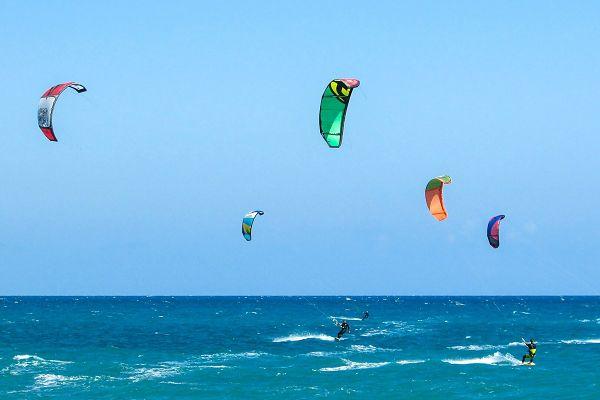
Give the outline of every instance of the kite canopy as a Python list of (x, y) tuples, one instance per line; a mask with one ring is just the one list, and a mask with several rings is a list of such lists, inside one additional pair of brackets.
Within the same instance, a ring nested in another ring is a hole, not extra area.
[(505, 215), (498, 215), (492, 218), (491, 218), (487, 226), (487, 237), (490, 244), (493, 248), (498, 248), (500, 243), (499, 240), (499, 233), (500, 221), (505, 218)]
[(73, 82), (67, 82), (52, 87), (44, 92), (40, 99), (38, 111), (38, 125), (46, 137), (51, 141), (57, 141), (52, 124), (52, 116), (55, 104), (59, 96), (67, 88), (73, 88), (77, 93), (81, 93), (87, 90), (83, 85)]
[(320, 106), (319, 119), (320, 131), (322, 136), (330, 148), (340, 148), (342, 141), (346, 112), (353, 89), (360, 85), (360, 81), (356, 79), (347, 79), (333, 79), (327, 86), (322, 97)]
[(257, 215), (264, 215), (264, 211), (255, 210), (257, 211), (252, 211), (246, 214), (243, 219), (242, 224), (242, 233), (244, 237), (247, 241), (251, 240), (252, 227), (255, 219)]
[(446, 219), (448, 215), (444, 206), (443, 197), (443, 188), (444, 184), (450, 184), (452, 181), (450, 177), (446, 175), (436, 177), (430, 180), (427, 185), (425, 191), (426, 204), (431, 214), (439, 221)]

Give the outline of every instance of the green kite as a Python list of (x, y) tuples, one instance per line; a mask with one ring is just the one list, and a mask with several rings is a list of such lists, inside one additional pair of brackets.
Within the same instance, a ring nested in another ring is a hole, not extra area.
[(342, 141), (346, 112), (353, 89), (360, 85), (360, 81), (356, 79), (333, 79), (327, 86), (322, 97), (320, 106), (319, 119), (320, 131), (322, 136), (330, 148), (340, 148)]

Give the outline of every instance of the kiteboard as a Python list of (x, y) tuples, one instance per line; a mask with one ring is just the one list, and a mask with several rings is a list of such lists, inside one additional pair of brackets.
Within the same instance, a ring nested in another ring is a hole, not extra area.
[(520, 365), (525, 366), (535, 366), (535, 363), (531, 362), (527, 362), (529, 363), (523, 363)]

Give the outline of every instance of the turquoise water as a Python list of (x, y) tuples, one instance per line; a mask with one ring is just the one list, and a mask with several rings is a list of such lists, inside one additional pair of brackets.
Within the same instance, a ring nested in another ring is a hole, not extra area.
[[(600, 297), (318, 297), (76, 297), (7, 297), (0, 299), (0, 399), (281, 399), (333, 398), (382, 399), (514, 399), (520, 397), (558, 399), (600, 399)], [(535, 337), (539, 344), (535, 367), (519, 366), (525, 347), (519, 344), (521, 337)], [(348, 318), (352, 331), (337, 343), (333, 338), (338, 331), (330, 318)], [(355, 320), (368, 308), (372, 317), (364, 321)]]

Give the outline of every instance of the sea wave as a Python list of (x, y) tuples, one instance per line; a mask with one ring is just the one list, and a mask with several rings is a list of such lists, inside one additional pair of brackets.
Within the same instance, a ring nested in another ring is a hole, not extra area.
[(355, 317), (337, 316), (330, 316), (329, 318), (337, 320), (355, 321), (362, 321), (362, 318)]
[(155, 367), (144, 367), (136, 368), (128, 372), (128, 379), (134, 382), (137, 382), (145, 380), (150, 380), (174, 376), (181, 373), (181, 368), (177, 366), (173, 365), (163, 365)]
[[(22, 373), (49, 372), (53, 372), (56, 370), (62, 370), (66, 364), (71, 364), (74, 362), (59, 360), (45, 359), (36, 355), (22, 354), (14, 355), (12, 359), (16, 362), (7, 366), (0, 371), (2, 373), (7, 373), (14, 376), (24, 374)], [(47, 371), (49, 369), (52, 371)]]
[(316, 357), (325, 357), (336, 353), (317, 351), (315, 352), (310, 352), (306, 354), (307, 356)]
[(351, 344), (350, 349), (357, 352), (366, 353), (371, 353), (377, 351), (378, 349), (377, 347), (370, 345), (352, 345)]
[(383, 321), (382, 324), (386, 325), (390, 325), (398, 327), (404, 327), (408, 324), (406, 322), (402, 321), (389, 320), (387, 321)]
[(348, 353), (346, 352), (333, 352), (317, 351), (313, 351), (315, 352), (311, 352), (304, 354), (304, 356), (313, 357), (340, 357), (338, 356)]
[(576, 344), (580, 345), (585, 344), (600, 344), (600, 339), (574, 339), (572, 340), (561, 340), (561, 343), (568, 344)]
[(340, 366), (336, 367), (330, 367), (320, 368), (319, 371), (324, 372), (333, 372), (364, 369), (378, 368), (390, 364), (389, 362), (375, 362), (371, 363), (367, 362), (354, 362), (346, 359), (342, 359), (345, 365)]
[(451, 350), (468, 351), (476, 351), (495, 350), (504, 349), (510, 347), (520, 346), (524, 343), (520, 342), (511, 342), (505, 345), (491, 345), (487, 344), (479, 345), (458, 345), (446, 347)]
[(362, 353), (386, 352), (394, 352), (403, 351), (400, 349), (394, 348), (390, 348), (378, 347), (371, 345), (351, 345), (350, 347), (350, 351), (352, 351)]
[(416, 364), (423, 363), (426, 361), (424, 360), (400, 360), (395, 362), (397, 363), (395, 364), (403, 365)]
[(37, 365), (45, 363), (58, 364), (71, 364), (71, 361), (55, 360), (49, 359), (45, 359), (36, 355), (22, 354), (24, 355), (14, 355), (13, 360), (21, 362), (34, 364)]
[(483, 364), (492, 365), (520, 365), (521, 361), (516, 359), (513, 355), (509, 354), (510, 353), (503, 354), (499, 352), (495, 352), (494, 354), (479, 358), (461, 359), (443, 359), (442, 362), (455, 365)]
[(206, 361), (226, 361), (234, 359), (252, 359), (260, 357), (269, 354), (264, 352), (248, 351), (250, 352), (232, 353), (223, 353), (203, 354), (197, 357)]
[(385, 329), (370, 329), (365, 332), (366, 333), (361, 334), (362, 337), (381, 336), (392, 336), (393, 333), (389, 330)]
[(72, 384), (79, 381), (84, 381), (88, 379), (88, 377), (82, 376), (67, 376), (55, 374), (39, 374), (34, 377), (35, 382), (34, 389), (47, 388), (57, 387), (68, 384)]
[(458, 346), (453, 346), (447, 347), (448, 349), (457, 350), (477, 351), (488, 350), (498, 349), (503, 347), (505, 346), (485, 345), (456, 345)]
[(330, 336), (323, 334), (293, 334), (288, 336), (282, 337), (278, 337), (273, 339), (273, 343), (298, 342), (296, 341), (310, 340), (333, 341), (336, 339), (332, 336)]
[(367, 330), (359, 336), (365, 337), (382, 336), (396, 337), (409, 335), (414, 334), (417, 330), (409, 329), (388, 329), (384, 328), (382, 329), (372, 328)]
[(381, 336), (402, 336), (408, 334), (413, 333), (417, 331), (413, 326), (409, 325), (405, 322), (401, 321), (390, 321), (383, 321), (382, 324), (385, 327), (370, 328), (360, 335), (364, 337)]

